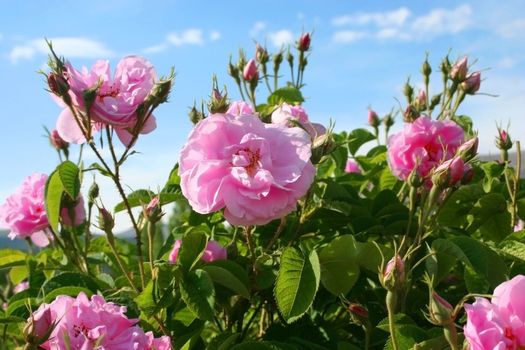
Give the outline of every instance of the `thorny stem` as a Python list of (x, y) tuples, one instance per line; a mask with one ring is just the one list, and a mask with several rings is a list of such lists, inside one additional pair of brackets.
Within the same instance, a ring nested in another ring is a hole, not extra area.
[(154, 260), (153, 255), (153, 245), (155, 230), (155, 224), (149, 221), (148, 222), (147, 226), (148, 242), (148, 246), (149, 258), (150, 268), (152, 272), (152, 276), (153, 274), (153, 270), (154, 266), (153, 261)]

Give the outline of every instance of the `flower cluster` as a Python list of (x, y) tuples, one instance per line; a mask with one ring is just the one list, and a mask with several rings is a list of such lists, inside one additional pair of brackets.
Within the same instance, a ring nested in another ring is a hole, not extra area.
[(464, 328), (464, 333), (471, 350), (508, 349), (520, 349), (525, 347), (525, 302), (523, 296), (525, 292), (525, 276), (519, 275), (512, 279), (501, 284), (494, 290), (492, 301), (482, 298), (477, 298), (473, 304), (466, 304), (465, 308), (467, 316), (467, 322)]
[[(59, 296), (50, 304), (42, 304), (38, 310), (29, 318), (26, 337), (39, 343), (41, 348), (49, 350), (83, 349), (142, 350), (171, 350), (170, 337), (164, 336), (156, 339), (150, 331), (146, 333), (137, 325), (138, 319), (128, 319), (125, 314), (126, 308), (106, 301), (100, 295), (93, 295), (90, 300), (82, 291), (77, 298), (66, 296)], [(44, 335), (48, 335), (44, 342), (40, 343)]]
[(315, 169), (310, 161), (311, 153), (311, 137), (299, 127), (288, 127), (284, 125), (263, 123), (256, 115), (213, 114), (196, 124), (181, 152), (179, 173), (181, 178), (181, 190), (195, 211), (205, 214), (224, 208), (224, 216), (229, 223), (236, 225), (261, 225), (286, 215), (296, 208), (297, 200), (306, 194), (314, 178)]

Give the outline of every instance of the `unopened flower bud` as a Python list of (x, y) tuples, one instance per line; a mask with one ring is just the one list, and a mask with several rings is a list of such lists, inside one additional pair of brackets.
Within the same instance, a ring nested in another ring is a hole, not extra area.
[(312, 150), (311, 163), (315, 164), (319, 163), (323, 156), (330, 154), (334, 150), (335, 146), (335, 142), (334, 142), (332, 134), (329, 132), (319, 135), (313, 140), (312, 146)]
[(462, 82), (460, 86), (465, 92), (467, 94), (473, 95), (474, 94), (478, 91), (480, 87), (481, 77), (481, 73), (479, 72), (474, 72), (466, 78), (466, 80)]
[(150, 222), (154, 223), (159, 221), (163, 215), (159, 196), (154, 196), (151, 200), (147, 205), (145, 208), (144, 212), (145, 216)]
[(445, 326), (449, 325), (454, 322), (454, 314), (453, 316), (454, 309), (450, 303), (446, 300), (437, 294), (436, 292), (432, 291), (430, 297), (428, 308), (428, 320), (433, 324), (437, 326)]
[(32, 314), (23, 330), (24, 339), (30, 344), (39, 345), (45, 342), (49, 337), (54, 327), (50, 306), (48, 305), (43, 306), (33, 314)]
[(426, 79), (429, 77), (432, 71), (432, 69), (428, 61), (428, 58), (427, 58), (422, 65), (421, 70), (421, 72)]
[(251, 82), (258, 79), (258, 71), (257, 66), (254, 60), (250, 59), (246, 65), (244, 66), (243, 73), (243, 79), (246, 81)]
[(458, 60), (452, 67), (450, 71), (450, 78), (454, 81), (458, 83), (460, 83), (464, 81), (467, 75), (468, 69), (468, 60), (466, 56), (461, 59)]
[(196, 124), (200, 121), (204, 119), (204, 116), (202, 112), (198, 111), (195, 105), (190, 109), (190, 110), (188, 113), (190, 121), (195, 125)]
[(506, 131), (498, 128), (498, 135), (496, 138), (496, 146), (501, 150), (502, 150), (506, 151), (512, 148), (512, 141), (510, 137)]
[(413, 122), (418, 118), (419, 118), (420, 114), (413, 106), (409, 105), (408, 105), (404, 112), (403, 117), (404, 122), (408, 123), (412, 123)]
[(88, 206), (92, 206), (94, 202), (98, 197), (99, 195), (99, 187), (97, 183), (96, 182), (92, 182), (94, 183), (90, 186), (88, 194)]
[(297, 49), (300, 51), (308, 51), (310, 47), (311, 41), (310, 33), (303, 33), (297, 42)]
[(229, 105), (227, 94), (221, 94), (221, 92), (216, 88), (212, 89), (212, 93), (210, 101), (208, 104), (208, 109), (212, 114), (217, 113), (224, 113), (228, 109)]
[(287, 53), (287, 60), (291, 68), (292, 67), (294, 66), (294, 58), (293, 54), (289, 51)]
[(66, 79), (62, 76), (55, 73), (51, 73), (47, 76), (47, 80), (48, 86), (51, 92), (58, 96), (63, 96), (67, 94), (70, 88), (70, 87)]
[(421, 90), (416, 98), (415, 104), (417, 109), (420, 111), (422, 111), (426, 109), (426, 102), (427, 98), (426, 94), (424, 90)]
[(477, 136), (476, 136), (461, 144), (457, 151), (457, 156), (461, 157), (464, 161), (468, 161), (475, 157), (477, 154), (478, 147), (479, 143), (479, 140)]
[(264, 47), (257, 43), (256, 46), (256, 51), (255, 55), (256, 59), (259, 63), (263, 64), (267, 63), (269, 59), (269, 55), (267, 51)]
[(279, 66), (283, 60), (283, 53), (281, 52), (279, 52), (273, 55), (273, 61), (275, 66), (279, 67)]
[(395, 290), (399, 288), (404, 284), (406, 280), (405, 267), (405, 263), (403, 259), (399, 255), (395, 255), (387, 264), (383, 271), (382, 275), (380, 280), (384, 288), (390, 291)]
[(475, 175), (475, 171), (472, 167), (471, 165), (467, 164), (465, 166), (463, 178), (461, 179), (461, 183), (463, 184), (467, 184), (471, 182)]
[(85, 105), (85, 109), (88, 111), (90, 110), (98, 95), (98, 91), (100, 86), (101, 85), (97, 84), (96, 85), (83, 91), (82, 97)]
[(418, 188), (423, 184), (423, 179), (419, 174), (416, 166), (411, 172), (408, 177), (407, 180), (407, 182), (411, 187)]
[(370, 109), (369, 108), (368, 115), (368, 124), (374, 128), (377, 128), (380, 124), (381, 121), (380, 120), (377, 114), (374, 110)]
[(163, 103), (167, 102), (172, 86), (173, 80), (173, 76), (168, 78), (160, 80), (161, 81), (156, 82), (148, 98), (151, 105), (156, 106)]
[(432, 110), (440, 103), (442, 95), (442, 93), (440, 93), (435, 95), (431, 98), (430, 105), (429, 109)]
[(462, 180), (464, 174), (465, 166), (464, 161), (459, 157), (455, 157), (440, 164), (434, 171), (432, 177), (432, 183), (437, 187), (449, 187), (454, 185), (458, 183)]
[(391, 128), (394, 124), (394, 118), (393, 118), (391, 113), (390, 113), (386, 115), (385, 115), (382, 120), (383, 123), (387, 129), (387, 130)]
[(403, 88), (403, 93), (405, 97), (406, 97), (409, 104), (411, 104), (413, 100), (413, 95), (414, 91), (412, 86), (410, 84), (410, 80), (407, 80)]
[(114, 228), (114, 219), (112, 215), (104, 208), (99, 208), (99, 213), (98, 220), (99, 228), (105, 232), (106, 233), (111, 233), (113, 228)]
[(367, 325), (369, 322), (369, 313), (367, 309), (363, 306), (359, 304), (355, 303), (350, 303), (347, 308), (348, 311), (353, 322), (360, 325)]
[(244, 51), (241, 50), (239, 54), (239, 58), (237, 62), (237, 68), (239, 72), (242, 72), (247, 63), (246, 60)]
[(69, 146), (69, 143), (62, 139), (62, 137), (61, 137), (56, 129), (53, 129), (49, 135), (49, 139), (52, 146), (57, 150), (67, 150)]
[(232, 63), (230, 58), (230, 61), (228, 65), (228, 74), (238, 83), (240, 83), (239, 73), (239, 69), (234, 65)]
[(448, 56), (449, 55), (445, 56), (441, 63), (440, 68), (441, 71), (444, 77), (448, 77), (451, 69), (451, 64), (449, 60)]

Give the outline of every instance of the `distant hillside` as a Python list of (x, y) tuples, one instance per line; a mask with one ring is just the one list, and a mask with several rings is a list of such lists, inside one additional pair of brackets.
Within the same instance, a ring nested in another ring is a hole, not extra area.
[[(499, 160), (500, 158), (500, 154), (498, 153), (494, 153), (496, 154), (480, 155), (477, 158), (483, 161), (492, 161)], [(521, 178), (525, 178), (525, 152), (524, 150), (521, 154), (522, 163), (520, 175)], [(511, 163), (511, 165), (515, 165), (516, 163), (516, 154), (516, 152), (509, 153), (509, 159)]]
[(26, 250), (27, 248), (27, 243), (22, 240), (18, 239), (12, 240), (8, 237), (7, 238), (8, 231), (2, 230), (0, 230), (0, 249), (4, 248), (8, 248)]

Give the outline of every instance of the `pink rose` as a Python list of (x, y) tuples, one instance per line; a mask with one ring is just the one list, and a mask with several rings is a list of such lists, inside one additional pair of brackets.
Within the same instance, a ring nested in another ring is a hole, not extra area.
[(247, 103), (243, 101), (235, 101), (230, 104), (230, 105), (226, 112), (226, 114), (230, 114), (235, 116), (248, 115), (253, 115), (255, 112), (251, 104)]
[(67, 226), (79, 226), (85, 221), (86, 217), (86, 212), (84, 206), (84, 201), (82, 196), (80, 195), (77, 200), (74, 208), (71, 213), (69, 209), (65, 207), (61, 209), (61, 215), (62, 223)]
[[(127, 308), (106, 301), (100, 295), (93, 295), (90, 300), (82, 291), (76, 298), (65, 296), (59, 296), (50, 304), (43, 304), (35, 313), (35, 322), (37, 315), (45, 312), (50, 314), (50, 320), (46, 320), (47, 323), (56, 323), (56, 326), (51, 333), (48, 340), (41, 344), (41, 348), (48, 350), (85, 349), (94, 349), (95, 345), (102, 349), (123, 350), (135, 349), (140, 350), (153, 350), (155, 346), (159, 345), (156, 349), (170, 350), (169, 337), (155, 339), (150, 332), (146, 333), (137, 325), (138, 319), (128, 319), (125, 314)], [(70, 346), (65, 343), (67, 338)]]
[(295, 210), (298, 199), (305, 195), (315, 177), (315, 169), (310, 161), (311, 153), (311, 140), (307, 133), (296, 127), (288, 128), (281, 125), (263, 123), (257, 116), (251, 115), (237, 116), (226, 114), (214, 114), (199, 122), (191, 133), (186, 144), (181, 151), (179, 172), (182, 192), (194, 210), (204, 214), (213, 212), (224, 208), (224, 215), (227, 221), (234, 225), (261, 225), (282, 217)]
[(350, 159), (348, 159), (345, 168), (345, 172), (348, 173), (356, 173), (360, 174), (361, 172), (361, 170), (358, 163), (354, 160)]
[(443, 162), (452, 158), (463, 141), (464, 133), (460, 126), (452, 121), (435, 121), (425, 116), (421, 116), (412, 123), (406, 123), (402, 131), (390, 137), (388, 144), (388, 161), (393, 174), (402, 180), (406, 180), (412, 171), (417, 168), (418, 175), (426, 179), (430, 174), (431, 170)]
[(467, 316), (467, 323), (464, 328), (464, 332), (467, 342), (470, 346), (469, 350), (518, 349), (525, 346), (525, 302), (523, 296), (525, 292), (525, 276), (519, 275), (512, 279), (501, 284), (494, 290), (493, 297), (491, 302), (484, 298), (477, 298), (473, 304), (465, 304), (465, 308)]
[(471, 170), (471, 165), (465, 164), (461, 157), (455, 157), (441, 163), (433, 172), (432, 180), (435, 185), (453, 186), (457, 184), (462, 180), (469, 170)]
[(44, 195), (47, 175), (39, 173), (35, 173), (25, 179), (21, 186), (16, 191), (16, 192), (7, 198), (4, 204), (0, 206), (0, 224), (10, 229), (9, 237), (12, 239), (19, 238), (30, 238), (37, 245), (41, 247), (49, 245), (49, 239), (45, 231), (49, 225), (45, 209)]
[[(122, 144), (129, 145), (132, 139), (131, 132), (139, 121), (136, 113), (138, 106), (142, 104), (153, 88), (156, 77), (155, 71), (151, 63), (139, 56), (129, 56), (122, 59), (117, 66), (115, 74), (112, 79), (109, 62), (100, 60), (95, 63), (89, 72), (85, 67), (80, 73), (70, 63), (66, 64), (66, 77), (70, 87), (69, 94), (76, 109), (82, 113), (86, 112), (82, 96), (84, 91), (94, 87), (100, 82), (101, 84), (97, 91), (97, 95), (91, 108), (92, 124), (93, 131), (98, 131), (103, 125), (109, 125), (113, 127)], [(60, 115), (57, 122), (57, 129), (61, 137), (66, 141), (76, 143), (84, 143), (85, 139), (71, 111), (66, 107)], [(155, 118), (151, 115), (142, 127), (140, 133), (147, 134), (156, 128)], [(63, 106), (62, 101), (58, 102)]]
[(258, 80), (258, 71), (257, 66), (254, 60), (250, 59), (245, 66), (243, 70), (243, 79), (246, 81)]
[(326, 128), (320, 124), (315, 123), (311, 123), (307, 114), (305, 110), (300, 106), (296, 106), (284, 103), (279, 107), (272, 113), (271, 118), (272, 123), (276, 124), (285, 125), (289, 127), (297, 126), (295, 122), (299, 122), (301, 125), (308, 133), (313, 139), (326, 133)]
[[(207, 244), (207, 245), (200, 260), (207, 262), (211, 262), (217, 260), (227, 260), (227, 250), (223, 247), (217, 242), (211, 239)], [(168, 261), (173, 264), (175, 264), (177, 260), (179, 250), (183, 241), (177, 239), (169, 256)]]
[(29, 282), (27, 281), (23, 281), (16, 285), (13, 289), (13, 293), (16, 294), (28, 289), (29, 289)]

